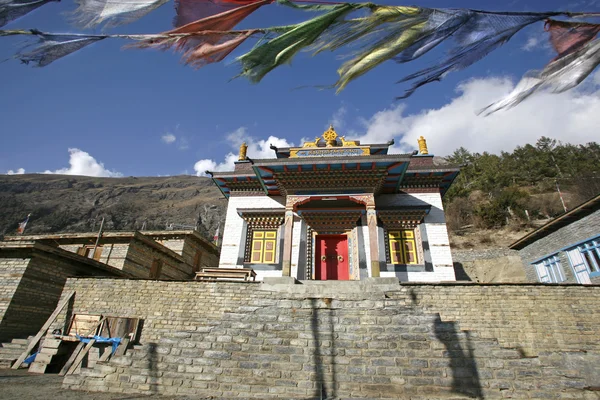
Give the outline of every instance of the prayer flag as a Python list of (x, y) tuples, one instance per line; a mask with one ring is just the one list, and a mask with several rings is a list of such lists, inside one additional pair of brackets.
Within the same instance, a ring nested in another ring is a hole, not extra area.
[(32, 213), (28, 214), (26, 218), (23, 222), (19, 223), (17, 230), (17, 234), (23, 234), (27, 224), (31, 215), (31, 214)]

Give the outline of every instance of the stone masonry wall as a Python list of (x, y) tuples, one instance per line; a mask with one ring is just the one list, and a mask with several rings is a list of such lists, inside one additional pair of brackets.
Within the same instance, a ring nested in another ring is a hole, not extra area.
[[(546, 256), (554, 254), (561, 249), (584, 240), (589, 239), (600, 234), (600, 210), (595, 212), (560, 229), (542, 238), (520, 250), (520, 254), (525, 268), (527, 280), (531, 282), (537, 282), (538, 278), (534, 266), (529, 263)], [(559, 255), (565, 274), (566, 282), (573, 283), (577, 282), (566, 255), (563, 251)], [(592, 283), (600, 284), (600, 277), (591, 277)]]
[[(29, 262), (29, 258), (12, 257), (10, 258), (0, 258), (0, 340), (12, 339), (17, 332), (12, 331), (9, 327), (10, 325), (10, 321), (6, 321), (6, 313), (10, 306), (11, 302)], [(7, 327), (8, 332), (4, 335), (3, 325)]]
[[(436, 284), (423, 285), (407, 284), (385, 292), (372, 289), (348, 292), (346, 282), (336, 291), (333, 284), (324, 296), (291, 294), (263, 291), (260, 284), (238, 283), (169, 282), (103, 279), (70, 279), (64, 290), (76, 290), (73, 312), (136, 317), (144, 319), (141, 343), (125, 355), (65, 379), (64, 386), (72, 389), (151, 394), (155, 393), (221, 397), (306, 399), (335, 398), (443, 399), (480, 398), (596, 398), (594, 390), (600, 386), (600, 344), (596, 338), (600, 323), (600, 286)], [(54, 327), (65, 325), (65, 310)]]
[(133, 239), (129, 245), (126, 259), (123, 267), (123, 271), (133, 274), (137, 277), (146, 278), (150, 276), (151, 267), (154, 259), (162, 260), (162, 266), (160, 275), (160, 279), (169, 279), (184, 280), (193, 278), (193, 267), (184, 263), (182, 258), (172, 253), (170, 255), (163, 251), (160, 251), (144, 242), (139, 240)]

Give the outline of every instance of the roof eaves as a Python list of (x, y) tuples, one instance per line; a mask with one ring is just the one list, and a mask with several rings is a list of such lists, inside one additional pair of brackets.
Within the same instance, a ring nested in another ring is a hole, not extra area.
[(567, 225), (572, 222), (572, 219), (578, 220), (600, 209), (600, 194), (595, 197), (566, 212), (549, 222), (514, 242), (508, 246), (510, 249), (519, 250), (557, 230)]

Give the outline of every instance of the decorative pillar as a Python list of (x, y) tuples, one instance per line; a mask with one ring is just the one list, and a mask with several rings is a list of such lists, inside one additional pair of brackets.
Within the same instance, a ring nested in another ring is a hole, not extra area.
[(282, 276), (291, 276), (291, 259), (292, 251), (293, 229), (294, 216), (293, 213), (293, 208), (286, 205), (284, 228), (283, 254), (282, 267)]
[(351, 195), (349, 197), (351, 200), (359, 202), (365, 205), (366, 209), (368, 231), (369, 233), (369, 240), (371, 264), (371, 277), (380, 277), (380, 260), (379, 253), (380, 253), (378, 237), (377, 216), (375, 205), (375, 201), (374, 194)]
[(370, 249), (371, 265), (371, 277), (380, 277), (379, 243), (378, 238), (377, 216), (375, 208), (374, 201), (372, 205), (367, 204), (366, 207), (367, 218), (367, 222), (369, 234)]

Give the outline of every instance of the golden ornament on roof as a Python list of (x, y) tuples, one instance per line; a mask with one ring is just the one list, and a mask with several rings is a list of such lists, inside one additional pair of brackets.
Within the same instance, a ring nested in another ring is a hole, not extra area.
[(420, 154), (428, 155), (428, 150), (426, 141), (424, 137), (423, 136), (419, 136), (421, 137), (418, 140), (419, 150)]
[(334, 129), (332, 125), (330, 125), (330, 127), (322, 135), (326, 142), (328, 148), (336, 145), (337, 144), (337, 140), (336, 140), (338, 136)]
[(248, 145), (244, 142), (243, 142), (239, 150), (239, 161), (245, 161), (247, 158), (246, 154)]

